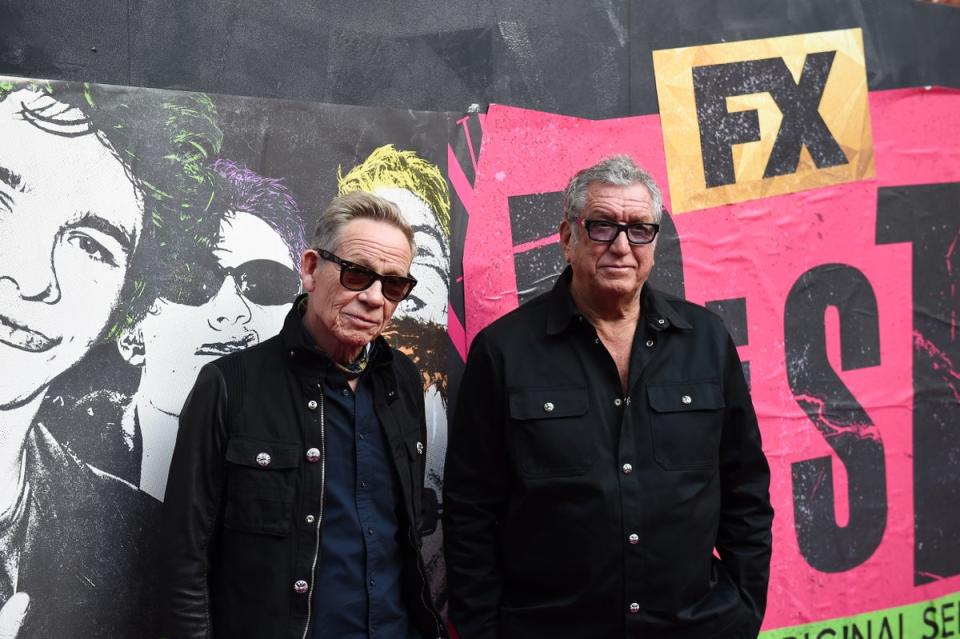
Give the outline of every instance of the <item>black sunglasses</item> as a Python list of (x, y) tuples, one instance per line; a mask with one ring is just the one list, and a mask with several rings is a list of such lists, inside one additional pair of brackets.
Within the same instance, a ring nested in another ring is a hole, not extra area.
[(345, 288), (352, 291), (361, 291), (367, 289), (377, 280), (381, 281), (381, 289), (384, 297), (393, 302), (400, 302), (408, 296), (417, 283), (416, 279), (410, 276), (382, 275), (370, 269), (343, 259), (323, 249), (314, 249), (321, 258), (339, 265), (340, 269), (340, 284)]
[(275, 260), (259, 259), (246, 262), (236, 267), (223, 267), (214, 260), (193, 272), (187, 277), (178, 278), (177, 284), (161, 294), (164, 299), (176, 303), (193, 306), (200, 306), (210, 301), (220, 290), (227, 276), (232, 276), (238, 293), (251, 302), (263, 306), (272, 306), (289, 304), (300, 291), (299, 273)]
[(585, 229), (589, 238), (594, 241), (605, 243), (613, 243), (621, 232), (625, 233), (629, 243), (635, 245), (650, 244), (655, 238), (661, 225), (655, 223), (620, 224), (604, 220), (585, 220), (581, 219), (580, 222)]

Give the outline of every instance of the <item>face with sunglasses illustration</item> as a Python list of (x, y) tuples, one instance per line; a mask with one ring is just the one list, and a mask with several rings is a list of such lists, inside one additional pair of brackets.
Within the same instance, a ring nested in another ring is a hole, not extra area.
[(639, 183), (623, 186), (592, 182), (587, 188), (583, 210), (576, 225), (565, 220), (561, 223), (560, 232), (564, 255), (573, 272), (572, 289), (580, 291), (584, 299), (597, 301), (599, 307), (612, 300), (628, 302), (638, 296), (653, 267), (657, 233), (659, 229), (657, 214), (653, 210), (652, 199), (646, 187)]
[(203, 365), (217, 357), (243, 349), (276, 334), (280, 329), (291, 302), (299, 291), (300, 284), (287, 244), (275, 230), (258, 216), (244, 212), (226, 214), (220, 223), (220, 239), (205, 262), (191, 265), (190, 277), (178, 278), (177, 285), (165, 287), (144, 318), (120, 342), (120, 349), (130, 362), (143, 368), (138, 395), (160, 411), (174, 415), (178, 414), (186, 394)]
[(357, 357), (364, 346), (381, 334), (398, 306), (409, 294), (416, 282), (409, 274), (412, 257), (410, 243), (399, 228), (382, 221), (359, 218), (346, 223), (341, 229), (335, 251), (313, 249), (305, 252), (301, 264), (301, 278), (304, 288), (310, 295), (304, 319), (307, 328), (320, 347), (339, 362), (349, 362)]

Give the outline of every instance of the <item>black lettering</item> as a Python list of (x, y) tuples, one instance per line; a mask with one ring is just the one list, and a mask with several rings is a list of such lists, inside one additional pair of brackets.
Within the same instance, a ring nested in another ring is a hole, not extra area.
[(788, 379), (794, 397), (846, 468), (848, 479), (849, 522), (841, 527), (836, 523), (831, 458), (823, 457), (793, 463), (792, 468), (795, 525), (799, 548), (806, 561), (815, 569), (825, 572), (846, 571), (866, 561), (880, 544), (886, 524), (887, 509), (885, 463), (881, 438), (871, 419), (832, 368), (827, 358), (824, 313), (829, 306), (837, 307), (840, 320), (841, 366), (844, 371), (879, 365), (879, 325), (876, 299), (871, 285), (860, 271), (847, 265), (827, 264), (812, 269), (800, 277), (789, 292), (785, 309), (785, 345)]
[(802, 147), (806, 146), (816, 166), (820, 168), (846, 164), (848, 160), (818, 110), (836, 51), (807, 54), (799, 82), (795, 80), (781, 57), (697, 67), (693, 69), (694, 89), (706, 186), (710, 188), (735, 183), (731, 145), (760, 141), (759, 117), (756, 110), (730, 112), (727, 108), (726, 98), (757, 93), (769, 93), (782, 113), (781, 125), (764, 172), (765, 178), (796, 173)]
[(922, 639), (936, 639), (939, 635), (939, 626), (936, 620), (936, 608), (932, 606), (929, 606), (923, 610), (923, 617), (924, 624), (931, 629), (931, 633), (928, 637), (925, 633)]
[(947, 602), (941, 607), (942, 637), (951, 637), (958, 633), (948, 629), (953, 622), (957, 621), (957, 617), (949, 613), (956, 606), (956, 602)]
[(958, 287), (960, 260), (960, 183), (880, 188), (878, 196), (877, 244), (912, 242), (913, 346), (913, 484), (915, 511), (914, 581), (919, 585), (960, 574), (960, 511), (955, 507), (960, 501), (960, 439), (956, 434), (960, 418), (960, 294)]

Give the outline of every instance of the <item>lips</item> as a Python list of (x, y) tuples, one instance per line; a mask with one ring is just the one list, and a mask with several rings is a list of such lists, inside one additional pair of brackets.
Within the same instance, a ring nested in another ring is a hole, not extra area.
[(226, 341), (207, 343), (203, 344), (195, 352), (196, 355), (207, 356), (220, 356), (225, 355), (243, 350), (258, 341), (257, 334), (253, 332), (249, 332), (238, 338)]
[(49, 350), (61, 343), (62, 337), (52, 338), (40, 332), (28, 328), (0, 314), (0, 342), (23, 351), (38, 353)]
[(358, 316), (350, 314), (345, 314), (348, 319), (352, 322), (359, 325), (367, 328), (377, 326), (379, 325), (379, 321)]

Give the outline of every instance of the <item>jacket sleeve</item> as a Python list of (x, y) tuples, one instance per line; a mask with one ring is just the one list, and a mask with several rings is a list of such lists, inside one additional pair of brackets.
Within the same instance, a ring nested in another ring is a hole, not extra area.
[(719, 556), (740, 590), (741, 596), (752, 613), (751, 621), (755, 626), (745, 636), (757, 636), (765, 610), (771, 558), (772, 538), (771, 530), (773, 515), (769, 494), (770, 472), (761, 444), (761, 438), (757, 420), (736, 349), (732, 341), (727, 336), (724, 369), (724, 388), (726, 411), (721, 442), (720, 461), (722, 504), (716, 547)]
[(168, 639), (206, 639), (213, 636), (209, 596), (208, 575), (210, 548), (220, 507), (224, 474), (224, 453), (226, 436), (227, 396), (225, 381), (219, 369), (211, 363), (202, 368), (181, 412), (178, 432), (167, 485), (164, 506), (162, 563), (163, 569), (162, 592), (163, 620)]
[(498, 618), (501, 595), (501, 579), (497, 545), (499, 523), (502, 519), (506, 501), (507, 479), (504, 438), (504, 388), (500, 364), (489, 348), (482, 332), (473, 342), (463, 374), (453, 421), (450, 430), (444, 478), (444, 540), (447, 571), (450, 622), (461, 639), (494, 639), (499, 636)]

